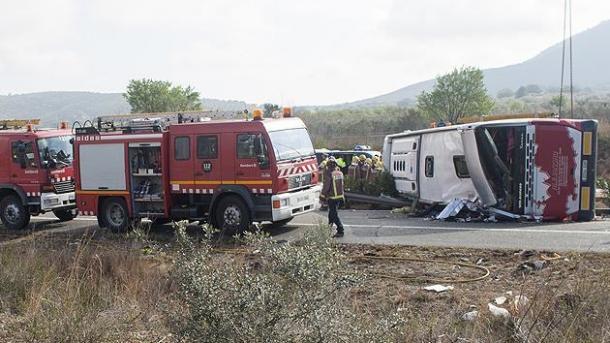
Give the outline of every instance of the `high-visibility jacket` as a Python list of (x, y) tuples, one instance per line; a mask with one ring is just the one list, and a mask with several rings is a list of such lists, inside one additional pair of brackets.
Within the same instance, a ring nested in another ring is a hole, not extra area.
[(344, 200), (344, 176), (342, 172), (338, 169), (331, 172), (329, 170), (326, 174), (325, 178), (326, 182), (323, 183), (323, 186), (321, 196), (326, 199), (340, 200)]

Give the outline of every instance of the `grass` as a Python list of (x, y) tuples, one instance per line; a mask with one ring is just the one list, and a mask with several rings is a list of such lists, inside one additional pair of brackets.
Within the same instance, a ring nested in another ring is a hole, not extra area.
[[(607, 295), (610, 278), (608, 270), (610, 255), (570, 254), (541, 271), (525, 274), (515, 272), (515, 265), (521, 261), (510, 252), (460, 249), (435, 248), (393, 247), (379, 253), (392, 253), (430, 258), (486, 257), (493, 275), (485, 281), (471, 284), (456, 284), (453, 291), (438, 294), (422, 291), (421, 285), (368, 277), (365, 273), (353, 274), (355, 267), (346, 256), (364, 251), (365, 247), (337, 246), (329, 238), (325, 227), (297, 243), (275, 244), (263, 235), (251, 235), (239, 243), (251, 254), (222, 254), (206, 239), (192, 240), (185, 236), (168, 244), (156, 244), (145, 230), (125, 236), (101, 234), (30, 241), (2, 248), (0, 255), (0, 342), (168, 342), (187, 341), (232, 342), (278, 341), (379, 342), (600, 342), (610, 341), (610, 299)], [(510, 310), (511, 319), (495, 318), (487, 309), (487, 303), (509, 290), (513, 292), (504, 307)], [(449, 273), (432, 265), (416, 266), (400, 266), (401, 272)], [(473, 321), (463, 321), (462, 314), (477, 309), (480, 317)], [(529, 302), (516, 308), (513, 296), (524, 294)], [(389, 263), (371, 266), (377, 269), (397, 268)]]

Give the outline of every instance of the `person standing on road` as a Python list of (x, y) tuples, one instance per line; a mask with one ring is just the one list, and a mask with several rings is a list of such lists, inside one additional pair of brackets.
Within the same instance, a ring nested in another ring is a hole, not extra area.
[(332, 156), (328, 159), (325, 173), (323, 187), (320, 197), (322, 201), (326, 200), (328, 207), (328, 214), (329, 224), (332, 228), (333, 223), (337, 226), (336, 233), (333, 237), (342, 237), (344, 234), (344, 228), (338, 214), (338, 209), (344, 200), (343, 174), (337, 166), (336, 159)]

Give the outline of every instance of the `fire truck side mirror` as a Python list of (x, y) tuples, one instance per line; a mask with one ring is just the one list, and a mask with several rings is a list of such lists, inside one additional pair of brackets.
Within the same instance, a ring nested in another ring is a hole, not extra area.
[(269, 161), (267, 157), (263, 154), (257, 156), (257, 161), (259, 165), (260, 169), (267, 169), (269, 166)]

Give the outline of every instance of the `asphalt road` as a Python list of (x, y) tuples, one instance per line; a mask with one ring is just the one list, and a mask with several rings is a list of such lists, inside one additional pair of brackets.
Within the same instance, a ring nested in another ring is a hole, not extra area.
[[(541, 249), (560, 251), (572, 250), (581, 251), (610, 252), (610, 221), (602, 220), (584, 223), (465, 223), (430, 221), (420, 218), (409, 218), (386, 211), (342, 210), (340, 215), (345, 225), (345, 236), (337, 240), (346, 243), (391, 244), (427, 246), (444, 246), (482, 248)], [(269, 231), (278, 239), (293, 239), (301, 235), (308, 229), (327, 221), (325, 212), (316, 212), (297, 217), (284, 228)], [(60, 223), (51, 215), (32, 218), (32, 224), (44, 230), (55, 230), (76, 229), (97, 225), (95, 217), (80, 217), (71, 222)], [(0, 232), (4, 227), (0, 226)]]

